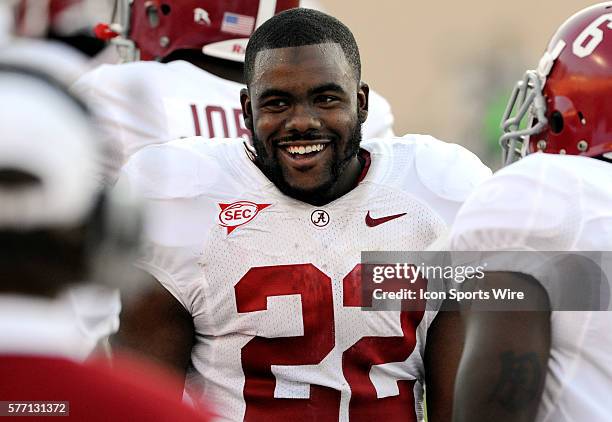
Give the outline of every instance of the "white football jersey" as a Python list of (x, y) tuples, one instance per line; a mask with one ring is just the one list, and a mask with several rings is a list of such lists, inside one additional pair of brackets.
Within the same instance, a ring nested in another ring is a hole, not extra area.
[(403, 138), (365, 141), (362, 146), (371, 163), (362, 181), (352, 191), (324, 206), (309, 205), (282, 194), (247, 156), (244, 143), (238, 139), (204, 142), (196, 137), (148, 147), (135, 154), (124, 168), (123, 178), (147, 199), (148, 219), (145, 252), (140, 265), (157, 278), (194, 317), (196, 339), (186, 385), (192, 398), (203, 396), (217, 403), (217, 410), (225, 420), (377, 420), (422, 420), (423, 359), (426, 334), (435, 312), (361, 311), (359, 265), (362, 251), (423, 250), (447, 231), (465, 197), (491, 172), (471, 153), (457, 145), (445, 143), (426, 136), (411, 136)]
[[(197, 136), (208, 138), (250, 138), (250, 133), (244, 125), (240, 102), (240, 91), (244, 85), (218, 77), (187, 62), (178, 60), (166, 64), (150, 61), (145, 61), (114, 65), (103, 65), (81, 77), (71, 88), (87, 99), (100, 117), (102, 129), (107, 137), (121, 141), (125, 160), (144, 146), (167, 142), (174, 139)], [(364, 139), (393, 136), (393, 117), (389, 103), (377, 93), (370, 91), (369, 116), (363, 128)]]
[[(489, 251), (512, 250), (551, 251), (612, 251), (612, 164), (586, 157), (543, 154), (533, 154), (499, 171), (470, 196), (458, 214), (450, 237), (453, 250), (472, 250)], [(583, 312), (553, 311), (551, 315), (551, 351), (543, 396), (537, 417), (537, 421), (609, 421), (612, 414), (610, 395), (612, 383), (612, 312)], [(517, 262), (499, 262), (488, 270), (516, 271), (530, 274), (538, 278), (550, 295), (555, 295), (555, 280), (548, 277), (542, 278), (538, 270)], [(608, 280), (612, 280), (612, 262), (604, 262), (602, 270), (606, 273)]]

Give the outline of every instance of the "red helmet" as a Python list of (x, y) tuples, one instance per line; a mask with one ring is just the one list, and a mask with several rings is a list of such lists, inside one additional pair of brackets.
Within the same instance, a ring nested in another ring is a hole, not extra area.
[[(502, 126), (504, 133), (500, 140), (504, 153), (505, 165), (510, 163), (518, 156), (540, 151), (548, 153), (580, 155), (595, 157), (603, 156), (612, 159), (612, 2), (605, 2), (583, 9), (564, 22), (554, 35), (536, 70), (528, 71), (523, 80), (517, 83), (503, 117)], [(530, 119), (529, 128), (520, 129), (521, 122), (527, 114)]]
[[(239, 62), (244, 60), (244, 51), (249, 37), (256, 28), (275, 14), (299, 5), (299, 0), (121, 0), (117, 0), (118, 25), (109, 28), (123, 36), (112, 42), (125, 47), (131, 43), (135, 53), (131, 59), (151, 60), (164, 58), (174, 51), (183, 49), (200, 50), (206, 55)], [(98, 31), (103, 34), (106, 27)]]

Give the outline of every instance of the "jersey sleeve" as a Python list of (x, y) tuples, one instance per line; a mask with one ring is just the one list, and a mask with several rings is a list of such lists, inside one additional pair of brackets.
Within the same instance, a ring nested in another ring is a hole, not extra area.
[(206, 309), (200, 302), (203, 300), (200, 265), (203, 245), (217, 212), (213, 205), (200, 193), (217, 183), (218, 166), (210, 157), (170, 144), (164, 144), (145, 148), (134, 155), (123, 169), (120, 182), (125, 182), (130, 188), (143, 198), (145, 206), (145, 229), (142, 254), (136, 265), (151, 274), (192, 314), (197, 310)]
[(550, 251), (571, 249), (576, 240), (581, 222), (581, 197), (582, 185), (580, 179), (560, 166), (550, 162), (543, 153), (538, 156), (528, 157), (502, 170), (478, 187), (466, 201), (457, 216), (451, 235), (451, 244), (454, 250), (546, 250)]
[[(460, 145), (441, 141), (430, 136), (414, 135), (406, 135), (402, 139), (411, 140), (416, 138), (415, 170), (423, 191), (414, 192), (420, 197), (427, 201), (432, 208), (440, 215), (450, 228), (460, 207), (476, 187), (491, 176), (491, 170), (482, 163), (476, 155)], [(414, 185), (415, 180), (406, 180), (407, 184)]]
[(543, 252), (566, 251), (573, 250), (582, 226), (582, 184), (580, 178), (543, 154), (537, 154), (526, 158), (500, 171), (493, 177), (481, 185), (467, 200), (458, 214), (450, 236), (451, 250), (456, 251), (480, 251), (479, 260), (487, 263), (487, 271), (511, 271), (531, 275), (541, 283), (553, 298), (563, 266), (558, 259), (562, 256)]
[(125, 65), (103, 65), (87, 73), (77, 80), (71, 87), (72, 91), (86, 100), (91, 107), (98, 124), (102, 136), (118, 144), (121, 155), (121, 166), (135, 152), (147, 145), (169, 140), (163, 138), (166, 131), (166, 120), (164, 115), (162, 102), (156, 98), (155, 86), (158, 82), (156, 72), (148, 72), (149, 68), (140, 63), (133, 63)]
[(117, 127), (113, 127), (108, 123), (113, 121), (115, 112), (113, 108), (101, 98), (98, 92), (99, 75), (100, 71), (96, 69), (82, 75), (70, 88), (71, 92), (81, 99), (86, 102), (92, 113), (93, 121), (98, 133), (102, 146), (102, 152), (101, 156), (103, 157), (102, 167), (109, 184), (113, 184), (119, 176), (120, 169), (125, 160), (123, 147), (120, 134)]
[(392, 113), (391, 107), (387, 100), (375, 91), (370, 90), (369, 99), (369, 106), (368, 117), (362, 127), (363, 139), (384, 138), (394, 137), (393, 125), (394, 123), (394, 117)]

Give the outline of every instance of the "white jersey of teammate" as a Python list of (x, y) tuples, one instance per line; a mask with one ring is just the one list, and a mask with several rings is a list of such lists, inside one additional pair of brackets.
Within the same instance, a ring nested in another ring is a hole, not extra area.
[[(479, 187), (460, 210), (451, 234), (451, 242), (453, 250), (471, 250), (612, 251), (612, 164), (586, 157), (543, 154), (531, 155), (501, 170)], [(543, 396), (536, 421), (609, 421), (612, 414), (612, 403), (610, 396), (612, 385), (612, 312), (583, 312), (553, 311), (551, 315), (551, 351)], [(491, 270), (517, 271), (538, 276), (537, 269), (530, 270), (518, 263), (497, 263)], [(551, 296), (555, 290), (555, 279), (539, 279)], [(603, 266), (608, 279), (612, 281), (612, 261)]]
[(144, 257), (139, 265), (157, 278), (194, 317), (196, 339), (186, 387), (193, 399), (201, 395), (219, 404), (217, 409), (225, 420), (261, 419), (278, 420), (421, 420), (423, 365), (426, 334), (435, 312), (362, 312), (359, 297), (361, 251), (422, 250), (446, 233), (465, 197), (491, 172), (471, 153), (458, 145), (445, 143), (424, 135), (362, 142), (363, 154), (370, 163), (363, 179), (352, 191), (324, 206), (313, 206), (283, 195), (250, 160), (242, 140), (203, 142), (197, 137), (145, 148), (132, 157), (123, 170), (128, 183), (147, 198), (149, 217)]
[[(85, 75), (73, 86), (73, 90), (87, 98), (100, 117), (106, 135), (122, 142), (125, 161), (138, 150), (148, 145), (163, 143), (175, 139), (196, 136), (208, 138), (222, 138), (251, 137), (244, 124), (240, 102), (240, 91), (244, 85), (216, 76), (195, 66), (188, 62), (179, 60), (164, 64), (156, 62), (138, 62), (116, 65), (103, 65)], [(369, 117), (363, 127), (364, 139), (393, 136), (393, 117), (389, 103), (377, 93), (370, 91)]]

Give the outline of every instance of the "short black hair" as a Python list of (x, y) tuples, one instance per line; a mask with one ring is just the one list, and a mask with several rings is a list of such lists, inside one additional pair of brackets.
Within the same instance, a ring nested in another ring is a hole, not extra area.
[(353, 35), (349, 28), (337, 19), (320, 11), (304, 8), (293, 8), (277, 14), (260, 26), (251, 36), (246, 49), (244, 69), (245, 82), (249, 85), (254, 71), (254, 65), (256, 56), (260, 51), (269, 49), (304, 46), (325, 43), (336, 43), (340, 45), (348, 62), (353, 69), (358, 82), (361, 78), (361, 67), (360, 56), (357, 44)]

